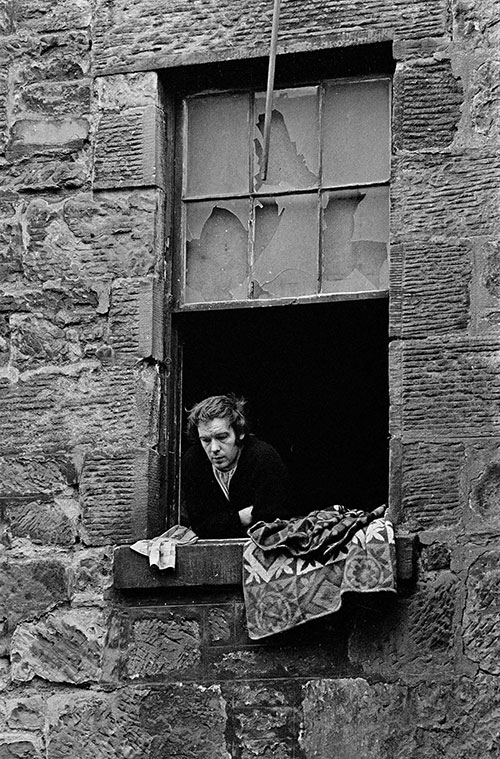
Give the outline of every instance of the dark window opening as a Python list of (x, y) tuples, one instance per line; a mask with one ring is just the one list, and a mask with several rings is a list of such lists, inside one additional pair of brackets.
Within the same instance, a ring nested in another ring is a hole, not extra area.
[(182, 348), (182, 405), (184, 410), (208, 395), (232, 392), (248, 398), (253, 432), (271, 444), (280, 452), (291, 473), (297, 497), (297, 514), (339, 503), (351, 508), (369, 509), (388, 501), (388, 379), (387, 298), (364, 300), (312, 305), (251, 309), (236, 309), (177, 314), (176, 325)]

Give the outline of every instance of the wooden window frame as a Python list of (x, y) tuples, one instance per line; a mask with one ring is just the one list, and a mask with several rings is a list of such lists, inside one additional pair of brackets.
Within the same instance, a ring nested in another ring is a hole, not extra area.
[[(183, 127), (179, 119), (180, 102), (188, 95), (210, 91), (220, 93), (235, 91), (235, 87), (231, 85), (246, 64), (250, 64), (253, 73), (250, 78), (252, 86), (243, 88), (244, 91), (262, 91), (265, 59), (252, 62), (248, 61), (190, 67), (189, 76), (186, 71), (169, 72), (164, 85), (167, 120), (166, 138), (168, 147), (167, 172), (173, 178), (166, 202), (167, 236), (166, 251), (166, 285), (165, 349), (162, 420), (166, 433), (166, 470), (162, 491), (166, 514), (165, 525), (170, 526), (178, 521), (180, 501), (180, 470), (182, 411), (182, 348), (174, 321), (180, 314), (221, 310), (269, 308), (286, 305), (304, 305), (352, 300), (387, 299), (390, 294), (389, 290), (366, 292), (340, 293), (322, 293), (293, 297), (270, 298), (263, 300), (225, 301), (180, 304), (178, 295), (182, 272), (183, 244), (181, 214), (182, 174), (184, 143)], [(391, 46), (384, 43), (364, 46), (347, 51), (341, 50), (278, 57), (278, 73), (280, 64), (288, 73), (277, 77), (274, 89), (294, 88), (334, 80), (355, 82), (365, 79), (385, 78), (392, 80), (394, 69)], [(302, 70), (301, 60), (308, 57), (315, 62), (310, 77), (301, 78), (294, 71)], [(332, 68), (347, 72), (345, 77), (327, 75)], [(209, 88), (211, 70), (214, 75), (214, 88)], [(368, 183), (364, 186), (391, 185), (387, 183)], [(315, 73), (323, 70), (325, 75), (318, 77)], [(328, 191), (328, 187), (321, 187), (318, 192)], [(288, 193), (270, 193), (265, 195), (281, 195)], [(333, 191), (344, 189), (336, 186)]]

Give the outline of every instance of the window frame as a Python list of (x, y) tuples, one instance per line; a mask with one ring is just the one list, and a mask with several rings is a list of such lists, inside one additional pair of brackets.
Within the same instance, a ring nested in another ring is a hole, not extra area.
[[(184, 247), (186, 239), (186, 202), (204, 202), (214, 200), (233, 200), (242, 199), (275, 198), (300, 195), (318, 196), (318, 208), (321, 204), (321, 196), (326, 193), (357, 191), (369, 188), (380, 188), (387, 187), (390, 193), (390, 163), (387, 180), (383, 181), (331, 185), (321, 183), (318, 179), (318, 186), (314, 188), (301, 188), (277, 190), (251, 190), (246, 193), (229, 193), (183, 197), (183, 186), (187, 168), (186, 150), (187, 138), (186, 98), (194, 96), (211, 96), (247, 93), (251, 95), (262, 94), (258, 88), (232, 87), (227, 89), (211, 89), (181, 95), (175, 104), (175, 167), (174, 240), (173, 289), (171, 295), (171, 307), (175, 313), (238, 308), (250, 308), (291, 304), (327, 303), (340, 301), (388, 297), (388, 289), (354, 292), (320, 292), (304, 295), (275, 297), (262, 299), (253, 299), (182, 302), (182, 295), (185, 285), (185, 252)], [(389, 143), (388, 148), (390, 161), (392, 97), (392, 76), (388, 73), (375, 73), (371, 74), (342, 77), (326, 77), (305, 83), (301, 82), (294, 85), (276, 87), (275, 90), (298, 89), (308, 86), (314, 86), (324, 90), (328, 86), (338, 84), (347, 85), (370, 81), (388, 81)], [(322, 257), (321, 244), (321, 230), (318, 228), (318, 264), (321, 268)], [(321, 142), (321, 121), (319, 126)], [(253, 138), (250, 130), (250, 144)]]
[[(185, 120), (178, 117), (185, 98), (195, 94), (224, 94), (234, 92), (262, 93), (262, 82), (254, 82), (244, 87), (231, 86), (231, 75), (228, 74), (228, 87), (221, 85), (213, 87), (196, 86), (196, 76), (186, 84), (174, 77), (174, 85), (170, 92), (167, 84), (165, 102), (168, 115), (167, 143), (170, 147), (168, 151), (167, 170), (172, 178), (171, 192), (166, 194), (167, 239), (166, 245), (167, 261), (166, 269), (167, 291), (166, 296), (165, 349), (162, 422), (165, 436), (166, 468), (163, 486), (166, 522), (168, 527), (180, 520), (180, 470), (183, 414), (182, 409), (182, 347), (175, 319), (184, 313), (239, 309), (300, 305), (389, 298), (390, 288), (375, 291), (343, 293), (319, 293), (307, 295), (272, 298), (188, 303), (181, 303), (179, 297), (184, 265), (182, 192), (186, 130)], [(364, 71), (363, 62), (359, 71), (347, 76), (329, 76), (302, 78), (277, 78), (274, 90), (291, 89), (337, 81), (344, 83), (368, 80), (387, 80), (389, 84), (389, 143), (390, 161), (392, 156), (392, 99), (394, 62), (384, 49), (381, 54), (382, 64), (376, 60), (374, 71)], [(364, 187), (388, 186), (390, 204), (390, 166), (388, 181), (330, 188), (331, 192)], [(327, 192), (329, 187), (324, 186), (312, 191), (318, 193)], [(244, 197), (263, 195), (257, 191)], [(267, 192), (266, 196), (288, 194)], [(304, 54), (319, 58), (318, 54)], [(223, 84), (226, 75), (222, 74)]]

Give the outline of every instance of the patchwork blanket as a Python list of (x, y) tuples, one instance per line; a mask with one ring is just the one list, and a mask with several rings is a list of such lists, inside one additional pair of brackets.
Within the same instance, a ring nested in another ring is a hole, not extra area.
[(395, 546), (392, 524), (382, 517), (385, 506), (368, 513), (347, 511), (338, 506), (330, 511), (313, 512), (306, 517), (286, 521), (278, 520), (270, 524), (259, 522), (250, 529), (248, 534), (252, 539), (245, 548), (243, 558), (243, 587), (249, 637), (258, 639), (295, 627), (308, 621), (337, 611), (341, 606), (343, 594), (348, 591), (361, 592), (396, 591)]

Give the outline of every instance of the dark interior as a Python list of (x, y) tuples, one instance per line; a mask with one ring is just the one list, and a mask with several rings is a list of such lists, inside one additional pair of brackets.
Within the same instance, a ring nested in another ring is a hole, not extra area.
[(387, 501), (388, 477), (388, 356), (387, 299), (374, 299), (324, 304), (235, 309), (177, 315), (177, 325), (183, 349), (183, 409), (189, 408), (198, 401), (210, 395), (234, 392), (248, 399), (252, 432), (277, 448), (291, 472), (296, 496), (296, 513), (301, 514), (337, 503), (352, 508), (370, 509)]

